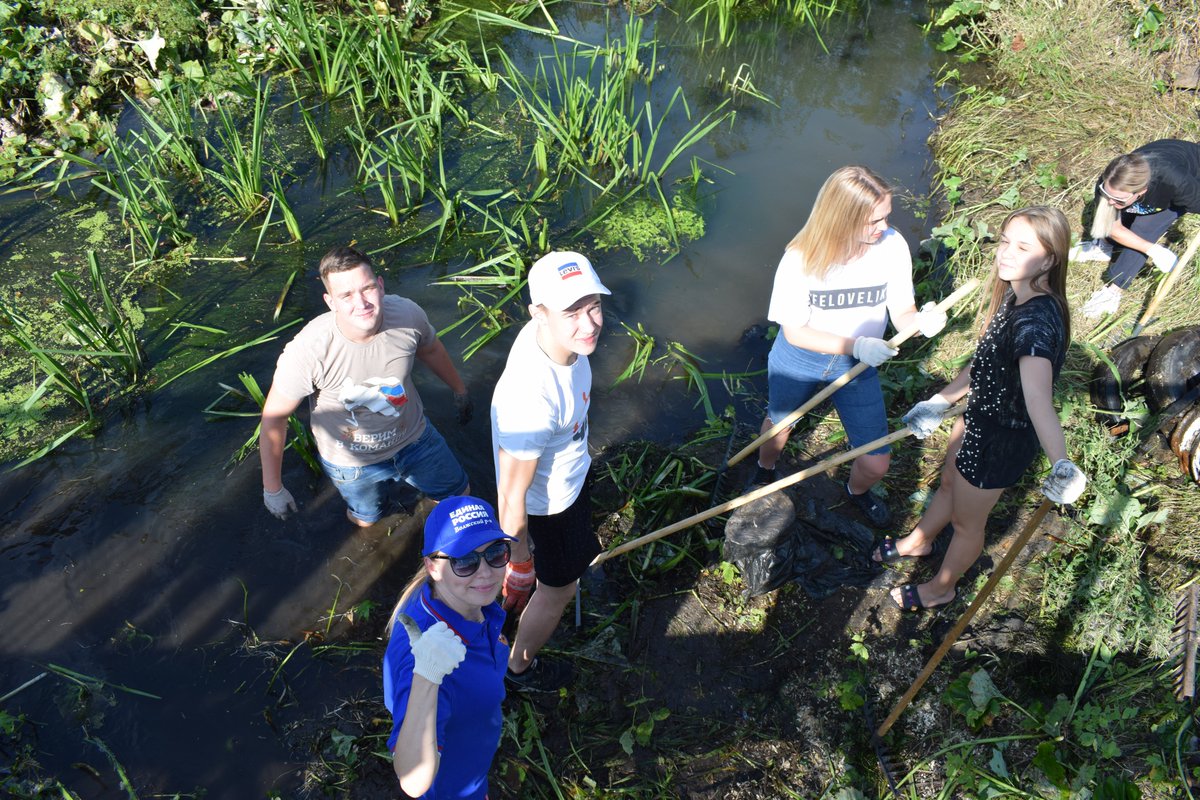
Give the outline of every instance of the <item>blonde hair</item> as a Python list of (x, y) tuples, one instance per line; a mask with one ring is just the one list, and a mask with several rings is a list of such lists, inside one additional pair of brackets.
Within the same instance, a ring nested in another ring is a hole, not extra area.
[[(1058, 304), (1063, 315), (1067, 341), (1071, 338), (1070, 312), (1066, 296), (1066, 278), (1070, 240), (1070, 226), (1065, 216), (1059, 209), (1048, 206), (1033, 206), (1011, 212), (1005, 219), (1000, 229), (1002, 236), (1012, 219), (1022, 218), (1030, 224), (1050, 263), (1047, 269), (1030, 281), (1033, 288), (1052, 297)], [(992, 288), (990, 299), (982, 309), (979, 320), (981, 335), (985, 332), (989, 323), (999, 309), (1010, 286), (1009, 282), (999, 277), (997, 264), (993, 262), (990, 284)]]
[[(1111, 160), (1098, 180), (1101, 186), (1105, 185), (1118, 191), (1136, 194), (1144, 191), (1148, 188), (1152, 173), (1150, 162), (1145, 156), (1137, 153), (1128, 153)], [(1091, 235), (1093, 239), (1107, 238), (1121, 211), (1101, 198), (1096, 205), (1091, 228)]]
[(407, 605), (414, 596), (418, 593), (428, 584), (432, 585), (433, 581), (428, 570), (423, 561), (421, 566), (406, 585), (393, 609), (385, 630), (385, 635), (390, 638), (398, 615), (401, 609)]
[(787, 249), (794, 250), (802, 257), (804, 274), (823, 280), (834, 266), (848, 263), (860, 254), (866, 245), (861, 240), (862, 229), (869, 223), (873, 208), (893, 194), (892, 186), (866, 166), (850, 165), (838, 169), (827, 178), (819, 191), (806, 224), (787, 245)]

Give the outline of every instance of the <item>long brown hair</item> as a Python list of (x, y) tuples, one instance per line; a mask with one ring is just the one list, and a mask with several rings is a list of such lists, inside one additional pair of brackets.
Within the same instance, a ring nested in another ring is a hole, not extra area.
[[(1105, 185), (1120, 192), (1139, 193), (1147, 189), (1152, 176), (1150, 161), (1143, 155), (1136, 153), (1129, 153), (1114, 158), (1106, 167), (1099, 180), (1100, 185)], [(1095, 239), (1107, 238), (1120, 211), (1102, 198), (1097, 203), (1091, 228), (1091, 236)]]
[[(1031, 287), (1052, 297), (1058, 304), (1064, 319), (1067, 342), (1071, 337), (1070, 313), (1066, 295), (1066, 278), (1070, 240), (1070, 226), (1065, 216), (1059, 209), (1048, 206), (1032, 206), (1011, 212), (1004, 220), (1000, 229), (1001, 235), (1014, 218), (1024, 218), (1033, 229), (1039, 243), (1046, 252), (1050, 266), (1031, 281)], [(991, 272), (991, 296), (980, 314), (980, 333), (985, 332), (989, 323), (999, 309), (1010, 286), (1009, 282), (999, 277), (997, 265), (994, 261)]]
[(893, 188), (882, 178), (865, 166), (851, 165), (837, 169), (827, 178), (819, 191), (808, 219), (804, 226), (787, 245), (787, 249), (794, 250), (802, 257), (804, 274), (823, 279), (833, 266), (847, 263), (860, 254), (865, 245), (860, 240), (862, 230), (869, 223), (873, 208), (893, 193)]

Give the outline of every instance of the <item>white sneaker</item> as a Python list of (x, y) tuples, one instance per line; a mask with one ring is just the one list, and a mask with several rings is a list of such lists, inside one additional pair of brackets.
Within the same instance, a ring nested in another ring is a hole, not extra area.
[(1108, 285), (1096, 291), (1083, 306), (1081, 311), (1085, 318), (1090, 319), (1117, 312), (1123, 293), (1121, 289), (1114, 285)]
[(1104, 239), (1083, 240), (1069, 250), (1069, 261), (1077, 263), (1090, 262), (1110, 262), (1112, 254), (1112, 245), (1108, 240)]

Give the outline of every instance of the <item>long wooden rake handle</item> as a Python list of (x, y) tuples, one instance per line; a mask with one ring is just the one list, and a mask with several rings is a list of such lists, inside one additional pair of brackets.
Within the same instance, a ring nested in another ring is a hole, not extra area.
[[(793, 424), (805, 414), (825, 400), (868, 368), (866, 362), (859, 362), (839, 378), (831, 383), (786, 417), (761, 434), (726, 463), (726, 467), (733, 466), (758, 449), (762, 444)], [(935, 306), (938, 310), (947, 311), (960, 300), (975, 290), (980, 284), (980, 280), (972, 278)], [(897, 347), (919, 332), (918, 326), (914, 324), (896, 334), (888, 343), (893, 349)]]
[(1153, 321), (1153, 317), (1158, 307), (1165, 298), (1184, 271), (1200, 247), (1200, 229), (1191, 238), (1183, 254), (1179, 259), (1174, 269), (1163, 279), (1147, 307), (1143, 315), (1131, 331), (1130, 337), (1136, 337)]
[[(912, 434), (911, 429), (906, 426), (869, 443), (829, 458), (815, 465), (754, 490), (744, 495), (622, 544), (597, 556), (591, 564), (597, 564), (734, 509), (818, 474), (861, 455), (904, 438)], [(960, 415), (966, 411), (966, 403), (961, 403), (945, 412), (944, 419)]]
[(889, 731), (900, 715), (911, 702), (988, 598), (1041, 523), (1053, 504), (1049, 499), (1044, 499), (1006, 553), (974, 600), (949, 632), (913, 683), (892, 709), (889, 715), (876, 731), (877, 737), (882, 737)]

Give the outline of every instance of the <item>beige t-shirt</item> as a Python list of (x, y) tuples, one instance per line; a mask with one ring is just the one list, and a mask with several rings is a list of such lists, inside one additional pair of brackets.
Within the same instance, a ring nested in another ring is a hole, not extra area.
[(415, 352), (437, 335), (423, 310), (411, 300), (390, 294), (383, 299), (383, 322), (380, 331), (368, 342), (359, 344), (346, 339), (337, 328), (332, 310), (309, 322), (284, 349), (279, 358), (272, 389), (293, 400), (309, 397), (312, 431), (322, 458), (338, 466), (365, 466), (385, 460), (422, 435), (426, 424), (422, 402), (411, 379)]

